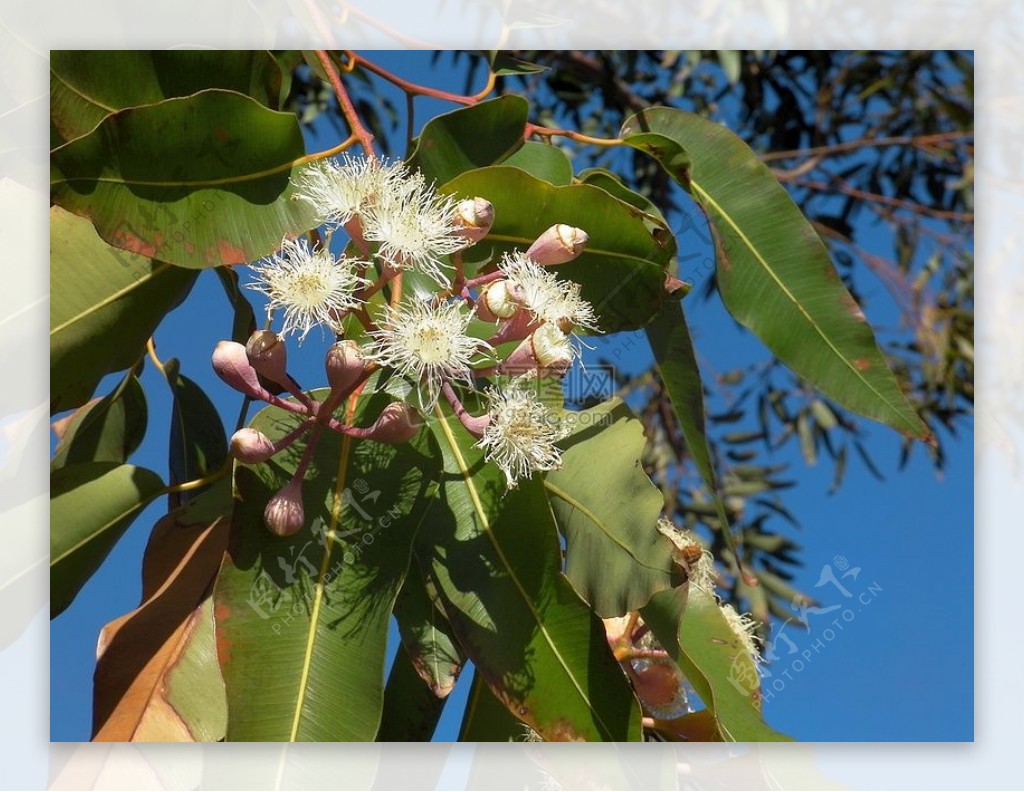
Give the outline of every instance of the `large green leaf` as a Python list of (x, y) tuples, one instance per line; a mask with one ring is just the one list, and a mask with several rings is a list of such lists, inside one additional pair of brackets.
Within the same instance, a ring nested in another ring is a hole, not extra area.
[(659, 373), (668, 392), (672, 409), (694, 462), (712, 497), (723, 537), (735, 558), (740, 559), (725, 509), (717, 473), (708, 442), (703, 388), (697, 361), (681, 304), (667, 301), (654, 319), (645, 329)]
[(706, 212), (716, 239), (718, 285), (725, 305), (738, 320), (757, 334), (784, 363), (815, 387), (848, 408), (913, 436), (926, 436), (927, 430), (905, 397), (881, 353), (859, 307), (843, 285), (828, 256), (827, 249), (783, 187), (743, 141), (723, 126), (678, 109), (655, 108), (628, 119), (621, 132), (628, 144), (653, 155)]
[[(377, 735), (383, 698), (385, 655), (390, 614), (408, 567), (413, 537), (429, 503), (426, 492), (436, 472), (436, 462), (427, 453), (427, 432), (400, 446), (342, 437), (328, 430), (320, 438), (302, 486), (306, 526), (289, 538), (277, 538), (264, 527), (262, 516), (267, 501), (292, 475), (306, 442), (301, 440), (266, 463), (251, 468), (236, 464), (235, 481), (237, 496), (230, 551), (216, 586), (218, 644), (227, 688), (229, 712), (228, 740), (249, 741), (368, 741)], [(296, 415), (269, 407), (258, 414), (251, 424), (271, 438), (280, 438), (298, 424)], [(355, 416), (356, 425), (368, 425), (389, 399), (379, 395), (361, 397)], [(324, 399), (326, 390), (313, 394)]]
[(139, 513), (165, 486), (157, 474), (144, 468), (113, 462), (89, 462), (61, 468), (51, 473), (50, 559), (51, 617), (56, 616), (68, 607), (83, 585), (99, 567), (116, 542)]
[(176, 97), (182, 97), (210, 88), (233, 90), (250, 96), (270, 108), (277, 109), (284, 97), (282, 93), (284, 82), (280, 67), (268, 51), (254, 50), (232, 51), (214, 50), (52, 50), (50, 55), (51, 123), (60, 136), (55, 145), (88, 133), (111, 112)]
[(528, 727), (514, 717), (509, 711), (495, 696), (484, 681), (482, 675), (476, 673), (473, 678), (472, 684), (463, 717), (458, 738), (460, 742), (500, 742), (521, 741), (528, 733)]
[(140, 107), (125, 109), (107, 116), (94, 130), (51, 152), (51, 200), (70, 211), (91, 218), (101, 237), (113, 246), (191, 268), (251, 262), (279, 248), (283, 238), (303, 232), (316, 225), (313, 209), (307, 201), (290, 200), (293, 192), (289, 179), (294, 165), (305, 153), (299, 123), (293, 114), (272, 111), (253, 99), (234, 92), (213, 89)]
[(528, 111), (528, 102), (520, 96), (508, 95), (440, 115), (427, 122), (408, 157), (408, 165), (422, 171), (428, 181), (443, 184), (465, 171), (500, 162), (523, 145)]
[(560, 444), (565, 450), (562, 469), (549, 472), (544, 482), (554, 516), (566, 540), (566, 575), (577, 591), (603, 619), (623, 615), (646, 604), (653, 593), (671, 587), (671, 557), (667, 543), (655, 528), (663, 506), (663, 497), (639, 464), (645, 444), (643, 426), (620, 399), (615, 399), (577, 414), (570, 414), (576, 430)]
[(423, 742), (430, 741), (447, 700), (437, 696), (424, 684), (419, 671), (404, 644), (400, 644), (389, 675), (385, 689), (380, 728), (377, 737), (378, 742)]
[(549, 740), (637, 740), (640, 734), (639, 711), (624, 676), (610, 652), (602, 624), (579, 598), (560, 571), (561, 555), (555, 524), (540, 480), (522, 482), (518, 488), (506, 493), (503, 474), (494, 466), (485, 462), (473, 439), (452, 414), (438, 407), (430, 424), (444, 460), (443, 508), (435, 508), (428, 516), (422, 539), (429, 544), (429, 552), (416, 551), (441, 595), (445, 611), (463, 649), (496, 696), (517, 716)]
[(560, 148), (552, 144), (535, 141), (528, 141), (511, 156), (503, 160), (501, 164), (508, 167), (517, 167), (538, 178), (557, 186), (569, 185), (574, 177), (572, 163)]
[(694, 689), (714, 716), (720, 734), (728, 741), (781, 741), (791, 739), (771, 729), (763, 720), (760, 712), (761, 700), (758, 671), (752, 659), (726, 620), (714, 595), (697, 588), (691, 588), (684, 600), (679, 590), (658, 593), (641, 612), (645, 622), (681, 669)]
[(110, 247), (98, 237), (91, 222), (53, 206), (50, 211), (51, 259), (50, 364), (51, 414), (78, 406), (87, 401), (104, 375), (133, 366), (144, 353), (145, 343), (166, 312), (183, 299), (195, 281), (196, 273)]
[(394, 611), (405, 655), (432, 694), (440, 698), (446, 697), (455, 685), (463, 666), (464, 659), (453, 635), (451, 626), (435, 604), (420, 570), (414, 565), (410, 570), (395, 604)]
[(51, 470), (67, 465), (95, 461), (123, 463), (137, 449), (145, 433), (148, 413), (145, 395), (134, 371), (129, 371), (115, 389), (104, 397), (82, 407), (54, 426), (60, 426), (60, 441), (51, 460)]
[[(169, 455), (170, 484), (180, 484), (204, 477), (221, 468), (228, 459), (227, 438), (221, 418), (216, 407), (200, 386), (180, 373), (180, 365), (177, 359), (171, 358), (164, 364), (164, 373), (173, 396), (170, 424)], [(171, 494), (171, 507), (189, 501), (205, 490), (201, 489)]]
[(664, 284), (667, 266), (676, 252), (675, 239), (668, 235), (656, 240), (634, 208), (596, 187), (583, 184), (555, 187), (517, 168), (498, 166), (467, 172), (445, 185), (444, 191), (462, 196), (483, 196), (495, 205), (495, 220), (490, 234), (467, 253), (467, 258), (489, 257), (494, 261), (504, 252), (515, 249), (526, 250), (540, 234), (558, 222), (582, 228), (589, 236), (589, 242), (581, 255), (572, 262), (551, 269), (564, 278), (578, 282), (582, 288), (582, 296), (595, 306), (600, 331), (608, 332), (641, 327), (654, 316), (665, 297)]

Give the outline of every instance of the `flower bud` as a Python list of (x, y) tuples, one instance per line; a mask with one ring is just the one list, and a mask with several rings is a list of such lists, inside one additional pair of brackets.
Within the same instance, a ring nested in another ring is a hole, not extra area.
[(549, 375), (562, 376), (568, 371), (572, 364), (576, 354), (569, 337), (553, 324), (544, 324), (523, 341), (504, 362), (502, 371), (514, 374), (535, 371), (540, 375)]
[(406, 442), (417, 434), (422, 425), (421, 417), (415, 409), (406, 403), (396, 401), (387, 405), (371, 428), (367, 436), (372, 439), (391, 444), (396, 444)]
[(301, 478), (293, 478), (276, 494), (269, 501), (264, 512), (264, 521), (268, 529), (276, 535), (283, 537), (292, 535), (302, 529), (305, 523), (301, 489)]
[(287, 352), (285, 344), (278, 334), (272, 331), (257, 330), (250, 337), (245, 347), (248, 360), (251, 366), (260, 374), (270, 380), (279, 384), (286, 384), (289, 380), (287, 372)]
[(231, 438), (230, 445), (231, 456), (245, 464), (256, 464), (268, 460), (276, 451), (271, 440), (259, 431), (249, 427), (238, 430)]
[(327, 353), (325, 363), (327, 376), (332, 392), (343, 393), (352, 387), (363, 373), (365, 368), (365, 364), (360, 347), (352, 340), (341, 340), (332, 345)]
[(526, 255), (536, 263), (542, 265), (555, 265), (565, 263), (574, 259), (580, 254), (587, 243), (589, 238), (585, 232), (578, 228), (562, 224), (556, 224), (543, 233), (529, 248)]
[(514, 299), (510, 293), (508, 280), (500, 279), (487, 284), (482, 288), (477, 302), (478, 310), (478, 316), (485, 321), (495, 321), (499, 319), (507, 319), (513, 316), (520, 308), (520, 302)]
[(237, 342), (229, 341), (220, 341), (215, 349), (212, 359), (213, 368), (222, 380), (235, 389), (254, 399), (265, 399), (268, 394), (259, 383), (257, 372), (249, 362), (245, 347)]
[(475, 243), (486, 237), (492, 227), (495, 215), (493, 204), (480, 196), (462, 201), (457, 205), (455, 223), (458, 228), (457, 234)]

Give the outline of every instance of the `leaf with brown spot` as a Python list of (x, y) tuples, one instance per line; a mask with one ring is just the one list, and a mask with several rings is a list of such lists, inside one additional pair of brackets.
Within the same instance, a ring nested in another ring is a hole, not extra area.
[(100, 636), (95, 677), (93, 725), (95, 741), (214, 741), (222, 738), (226, 727), (226, 705), (214, 641), (213, 605), (209, 595), (211, 583), (219, 569), (226, 548), (231, 505), (230, 488), (226, 480), (184, 508), (172, 513), (157, 523), (149, 541), (143, 563), (143, 594), (141, 606), (104, 626)]

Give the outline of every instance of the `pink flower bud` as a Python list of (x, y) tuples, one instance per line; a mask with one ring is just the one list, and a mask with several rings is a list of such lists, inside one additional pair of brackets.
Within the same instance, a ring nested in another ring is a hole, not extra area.
[(325, 364), (328, 382), (333, 393), (342, 393), (350, 389), (364, 372), (365, 364), (360, 347), (352, 340), (342, 340), (333, 344), (327, 352)]
[(396, 444), (406, 442), (417, 434), (422, 425), (420, 414), (411, 406), (403, 402), (392, 402), (386, 406), (367, 434), (367, 438), (391, 444)]
[(250, 427), (246, 427), (236, 432), (232, 437), (230, 443), (231, 453), (233, 457), (246, 464), (256, 464), (268, 460), (276, 451), (273, 442), (262, 433)]
[(502, 371), (511, 374), (518, 374), (535, 371), (540, 375), (548, 375), (563, 376), (572, 365), (576, 353), (568, 336), (553, 324), (545, 324), (536, 330), (516, 348), (502, 364)]
[(264, 512), (264, 521), (268, 529), (276, 535), (283, 537), (292, 535), (302, 529), (305, 523), (301, 489), (301, 478), (296, 477), (292, 479), (276, 494), (269, 501)]
[(556, 224), (543, 233), (529, 248), (526, 255), (535, 262), (542, 265), (555, 265), (565, 263), (574, 259), (581, 253), (588, 241), (588, 235), (580, 229), (563, 224)]
[(486, 237), (492, 227), (495, 215), (493, 205), (481, 196), (461, 201), (457, 207), (455, 219), (455, 223), (458, 228), (458, 235), (468, 239), (471, 243), (475, 243)]
[(253, 368), (249, 362), (245, 347), (237, 342), (229, 341), (220, 341), (215, 349), (212, 359), (213, 368), (220, 378), (230, 386), (254, 399), (266, 399), (269, 394), (259, 383), (257, 372)]
[(274, 331), (257, 330), (250, 337), (245, 347), (249, 363), (258, 373), (278, 384), (286, 384), (289, 380), (287, 372), (287, 351), (283, 340)]

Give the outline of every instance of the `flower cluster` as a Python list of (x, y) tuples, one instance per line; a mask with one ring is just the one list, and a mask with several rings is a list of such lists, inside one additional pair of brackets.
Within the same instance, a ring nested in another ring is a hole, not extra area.
[[(271, 531), (285, 536), (303, 528), (302, 483), (318, 438), (324, 429), (374, 441), (395, 443), (409, 441), (442, 399), (475, 440), (485, 459), (501, 469), (508, 489), (537, 472), (554, 470), (562, 465), (560, 407), (552, 409), (537, 396), (541, 381), (559, 381), (580, 354), (571, 334), (575, 328), (598, 331), (596, 314), (576, 283), (560, 278), (547, 267), (573, 261), (589, 241), (584, 230), (557, 223), (538, 236), (525, 252), (510, 250), (479, 266), (476, 276), (466, 276), (463, 252), (487, 238), (495, 219), (494, 205), (482, 197), (458, 198), (441, 194), (403, 163), (345, 156), (342, 160), (321, 160), (306, 167), (294, 180), (294, 198), (312, 206), (326, 233), (282, 242), (280, 251), (251, 267), (255, 280), (247, 286), (267, 297), (268, 328), (277, 316), (283, 317), (280, 332), (257, 331), (246, 345), (223, 341), (213, 355), (214, 368), (223, 380), (246, 395), (300, 415), (301, 423), (287, 436), (272, 440), (249, 426), (232, 436), (232, 454), (243, 464), (258, 464), (308, 436), (295, 476), (268, 503), (264, 517)], [(287, 371), (286, 336), (304, 340), (315, 326), (330, 331), (336, 338), (325, 359), (329, 394), (322, 402), (301, 390)], [(411, 385), (408, 397), (387, 407), (369, 427), (355, 427), (338, 420), (334, 412), (379, 369)], [(488, 408), (476, 416), (461, 403), (467, 393), (478, 393)], [(341, 256), (331, 251), (331, 241), (339, 230), (350, 240)], [(401, 277), (409, 272), (424, 276), (403, 290)], [(345, 327), (362, 328), (346, 340)], [(275, 395), (285, 389), (293, 399)]]

